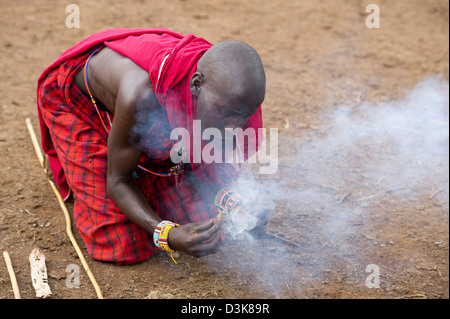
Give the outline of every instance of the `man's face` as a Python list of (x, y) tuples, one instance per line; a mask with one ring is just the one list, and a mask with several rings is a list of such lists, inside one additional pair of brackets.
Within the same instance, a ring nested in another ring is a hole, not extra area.
[(242, 105), (239, 102), (235, 101), (231, 98), (222, 98), (207, 90), (202, 90), (197, 97), (197, 116), (199, 120), (201, 120), (203, 130), (207, 128), (218, 128), (224, 137), (225, 128), (235, 128), (242, 127), (256, 111), (258, 106), (250, 108), (250, 107)]
[(210, 83), (203, 85), (196, 95), (197, 101), (197, 118), (201, 121), (202, 131), (207, 128), (217, 128), (222, 132), (222, 136), (224, 136), (225, 128), (234, 128), (242, 127), (248, 120), (255, 113), (259, 107), (259, 103), (256, 105), (249, 101), (247, 94), (235, 94), (233, 89), (224, 90), (225, 85), (211, 85), (215, 83)]

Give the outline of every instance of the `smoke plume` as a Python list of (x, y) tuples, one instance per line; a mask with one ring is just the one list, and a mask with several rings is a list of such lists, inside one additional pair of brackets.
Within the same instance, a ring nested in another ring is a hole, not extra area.
[[(416, 198), (426, 191), (428, 196), (434, 192), (440, 193), (432, 199), (448, 205), (449, 187), (449, 84), (443, 77), (437, 76), (424, 79), (400, 98), (382, 102), (365, 102), (359, 105), (340, 105), (327, 112), (324, 123), (310, 139), (298, 141), (299, 149), (283, 149), (284, 140), (280, 139), (280, 154), (291, 154), (280, 158), (279, 162), (282, 169), (278, 174), (260, 177), (250, 169), (245, 169), (233, 188), (245, 199), (245, 206), (256, 211), (267, 209), (271, 210), (269, 229), (298, 244), (294, 253), (291, 249), (285, 256), (276, 255), (282, 260), (291, 260), (303, 252), (313, 252), (319, 244), (317, 240), (318, 234), (337, 250), (339, 256), (349, 263), (365, 263), (352, 253), (351, 243), (343, 240), (362, 229), (358, 227), (369, 221), (365, 214), (366, 207), (375, 200), (382, 208), (381, 199), (390, 197), (398, 205), (407, 205), (412, 198)], [(255, 256), (263, 256), (261, 261), (257, 258), (251, 263), (237, 263), (244, 273), (261, 274), (266, 285), (272, 287), (275, 296), (282, 296), (279, 280), (280, 276), (286, 281), (295, 281), (298, 273), (292, 268), (280, 267), (279, 263), (269, 262), (268, 247), (246, 236), (240, 236), (241, 247), (250, 247)], [(256, 221), (243, 217), (241, 221), (235, 219), (233, 223), (242, 223), (244, 229)], [(327, 268), (328, 264), (325, 258), (321, 265), (316, 265), (318, 270)], [(349, 261), (341, 256), (351, 256)], [(316, 221), (308, 224), (308, 219)]]

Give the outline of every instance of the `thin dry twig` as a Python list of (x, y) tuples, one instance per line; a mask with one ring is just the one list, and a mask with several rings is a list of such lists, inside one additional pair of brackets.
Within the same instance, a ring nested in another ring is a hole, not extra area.
[(31, 213), (28, 209), (24, 209), (24, 211), (28, 214), (32, 216), (36, 216), (36, 214)]
[(293, 245), (297, 247), (301, 247), (300, 245), (292, 241), (282, 237), (274, 233), (268, 232), (266, 232), (267, 235), (273, 237), (277, 239)]
[(12, 264), (9, 254), (6, 250), (5, 252), (4, 250), (3, 255), (7, 268), (10, 278), (14, 293), (15, 299), (21, 299), (21, 296), (17, 281)]
[(377, 194), (373, 194), (373, 195), (366, 196), (358, 199), (355, 201), (364, 201), (370, 199), (371, 199), (377, 196)]
[(429, 200), (433, 199), (437, 194), (443, 191), (442, 189), (439, 189), (434, 192), (429, 196)]
[(346, 194), (342, 196), (338, 202), (338, 204), (340, 204), (344, 202), (351, 194), (351, 192), (350, 192), (346, 193)]
[(387, 208), (382, 205), (379, 201), (375, 201), (376, 206), (377, 205), (382, 209), (387, 212), (388, 211)]

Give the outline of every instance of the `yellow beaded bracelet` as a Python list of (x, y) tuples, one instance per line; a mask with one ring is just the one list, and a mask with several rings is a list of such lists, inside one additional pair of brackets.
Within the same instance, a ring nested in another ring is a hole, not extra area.
[(180, 226), (179, 224), (167, 224), (162, 227), (159, 234), (159, 239), (160, 249), (164, 250), (169, 252), (173, 261), (177, 264), (177, 263), (173, 257), (173, 252), (175, 252), (175, 250), (171, 249), (169, 246), (168, 241), (168, 237), (169, 233), (172, 228)]

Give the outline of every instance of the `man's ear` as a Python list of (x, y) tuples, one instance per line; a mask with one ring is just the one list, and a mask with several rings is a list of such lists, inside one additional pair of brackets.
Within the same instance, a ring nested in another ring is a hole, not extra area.
[(190, 83), (190, 88), (191, 92), (194, 96), (198, 96), (199, 93), (204, 81), (204, 76), (203, 74), (199, 72), (195, 72), (191, 78)]

